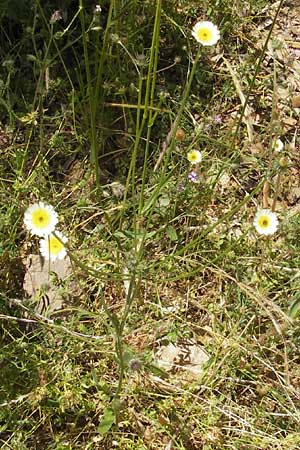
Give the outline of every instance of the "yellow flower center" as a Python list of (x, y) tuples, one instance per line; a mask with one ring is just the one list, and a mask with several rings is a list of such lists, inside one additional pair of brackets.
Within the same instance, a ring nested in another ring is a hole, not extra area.
[(42, 209), (37, 209), (33, 212), (32, 217), (32, 223), (33, 223), (35, 227), (42, 229), (48, 226), (50, 222), (50, 216), (48, 212), (46, 210)]
[(201, 154), (198, 152), (194, 150), (193, 150), (189, 152), (188, 151), (187, 158), (191, 163), (197, 163), (201, 161)]
[(258, 221), (259, 226), (264, 229), (268, 228), (270, 225), (270, 218), (267, 216), (261, 216)]
[(197, 33), (198, 38), (200, 41), (207, 42), (211, 41), (213, 37), (213, 35), (212, 31), (208, 28), (200, 28)]
[(65, 248), (63, 244), (54, 236), (50, 236), (48, 239), (48, 243), (49, 253), (51, 255), (56, 255), (58, 254)]

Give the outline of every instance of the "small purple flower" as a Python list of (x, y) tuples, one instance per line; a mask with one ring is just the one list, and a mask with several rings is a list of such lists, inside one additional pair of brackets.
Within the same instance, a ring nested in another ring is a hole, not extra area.
[(217, 114), (212, 117), (214, 118), (212, 118), (215, 123), (222, 123), (223, 119), (222, 120), (222, 116), (221, 114)]
[(195, 183), (198, 181), (198, 176), (197, 172), (193, 171), (192, 171), (188, 174), (188, 178), (190, 182)]

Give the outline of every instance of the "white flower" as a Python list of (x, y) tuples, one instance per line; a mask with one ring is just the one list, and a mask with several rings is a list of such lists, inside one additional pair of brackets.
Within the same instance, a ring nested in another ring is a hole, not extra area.
[(282, 141), (280, 140), (282, 139), (276, 139), (273, 143), (273, 145), (272, 146), (275, 152), (281, 152), (283, 149), (284, 145)]
[(40, 240), (40, 250), (41, 254), (45, 259), (53, 261), (57, 259), (64, 259), (67, 253), (64, 243), (66, 243), (68, 239), (61, 233), (58, 231), (56, 231), (55, 234), (51, 234), (47, 236)]
[(202, 160), (202, 153), (198, 150), (192, 150), (188, 152), (187, 157), (188, 161), (192, 164), (197, 164), (201, 162)]
[(277, 231), (278, 225), (278, 219), (276, 213), (273, 212), (267, 209), (262, 209), (256, 213), (253, 224), (259, 234), (265, 235), (269, 235), (273, 234)]
[(205, 46), (210, 46), (215, 45), (220, 38), (220, 33), (217, 26), (212, 23), (212, 22), (207, 21), (203, 21), (201, 22), (197, 22), (194, 26), (192, 32), (193, 37), (201, 44)]
[(24, 214), (24, 223), (27, 229), (33, 234), (40, 236), (44, 236), (49, 234), (54, 230), (56, 225), (58, 221), (58, 216), (54, 209), (51, 205), (47, 205), (42, 202), (39, 202), (28, 207)]

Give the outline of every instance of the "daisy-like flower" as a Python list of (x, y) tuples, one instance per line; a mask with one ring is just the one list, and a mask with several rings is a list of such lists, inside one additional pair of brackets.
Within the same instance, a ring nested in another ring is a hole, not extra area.
[(197, 164), (201, 162), (202, 160), (202, 153), (198, 150), (192, 150), (188, 152), (187, 157), (188, 161), (192, 164)]
[(213, 22), (205, 21), (200, 21), (202, 22), (197, 22), (194, 26), (192, 32), (193, 37), (201, 44), (205, 46), (210, 46), (215, 45), (220, 38), (220, 33), (217, 26), (212, 23)]
[(39, 202), (28, 207), (24, 214), (24, 223), (27, 229), (33, 234), (40, 236), (44, 236), (49, 234), (54, 231), (56, 225), (58, 221), (58, 216), (54, 209), (51, 205), (47, 205), (42, 202)]
[(283, 150), (284, 145), (282, 141), (280, 140), (282, 139), (276, 139), (273, 143), (272, 148), (273, 146), (274, 151), (279, 153), (280, 152)]
[(267, 209), (262, 209), (256, 213), (253, 224), (256, 230), (259, 234), (266, 235), (270, 235), (274, 234), (277, 230), (278, 226), (278, 219), (276, 213), (273, 212)]
[(67, 253), (64, 243), (66, 243), (68, 239), (61, 233), (58, 231), (56, 231), (55, 234), (50, 234), (42, 239), (40, 241), (40, 250), (41, 254), (45, 259), (53, 261), (57, 259), (64, 259)]

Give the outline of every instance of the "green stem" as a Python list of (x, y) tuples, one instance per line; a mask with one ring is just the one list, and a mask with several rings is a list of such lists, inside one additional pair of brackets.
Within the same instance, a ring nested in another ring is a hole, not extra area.
[(180, 121), (189, 95), (192, 83), (195, 73), (199, 59), (201, 55), (201, 47), (200, 47), (197, 52), (188, 80), (180, 106), (179, 110), (173, 125), (172, 128), (172, 132), (170, 142), (170, 148), (172, 149), (175, 139), (175, 135)]
[(118, 357), (119, 375), (118, 383), (116, 391), (114, 397), (115, 400), (119, 398), (122, 390), (122, 386), (124, 377), (125, 366), (124, 362), (124, 358), (123, 343), (122, 334), (121, 334), (115, 330), (116, 332), (116, 345), (115, 345), (117, 357)]
[(166, 166), (169, 160), (170, 156), (172, 150), (174, 145), (176, 132), (180, 122), (184, 109), (185, 108), (190, 91), (192, 83), (195, 73), (199, 59), (201, 55), (201, 46), (196, 55), (185, 89), (178, 113), (172, 125), (168, 136), (166, 140), (167, 141), (167, 145), (164, 151), (162, 151), (158, 160), (153, 170), (156, 171), (161, 163), (162, 159), (167, 152), (167, 156), (165, 166)]
[(96, 186), (100, 188), (100, 177), (98, 161), (98, 148), (96, 140), (96, 134), (95, 111), (93, 97), (93, 93), (91, 76), (88, 51), (86, 30), (85, 29), (85, 18), (84, 13), (83, 0), (79, 0), (79, 7), (81, 24), (83, 49), (84, 57), (85, 69), (87, 80), (87, 84), (90, 115), (90, 139), (91, 151), (90, 155), (91, 163), (94, 168), (96, 181)]
[[(188, 80), (184, 93), (182, 101), (177, 115), (171, 129), (168, 139), (168, 146), (166, 147), (167, 155), (165, 163), (165, 167), (166, 167), (170, 158), (171, 152), (174, 145), (176, 131), (180, 122), (184, 109), (186, 105), (197, 66), (199, 60), (201, 55), (201, 46), (197, 52)], [(162, 177), (160, 181), (151, 198), (151, 204), (149, 207), (148, 222), (142, 237), (141, 242), (142, 247), (146, 236), (146, 231), (150, 223), (153, 211), (155, 207), (156, 201), (161, 191), (162, 186), (166, 183), (166, 180), (170, 177)], [(145, 214), (145, 207), (144, 207), (139, 211), (141, 215)], [(159, 166), (160, 159), (155, 166), (154, 171)], [(162, 155), (166, 154), (164, 152)]]
[[(157, 4), (156, 11), (153, 34), (149, 61), (144, 102), (142, 106), (142, 72), (139, 76), (139, 92), (137, 108), (136, 131), (135, 140), (128, 174), (125, 188), (124, 199), (123, 198), (124, 212), (128, 193), (130, 180), (132, 184), (132, 197), (135, 198), (135, 169), (137, 154), (140, 144), (142, 134), (148, 115), (148, 111), (153, 102), (156, 78), (156, 72), (158, 57), (159, 30), (161, 5), (161, 0), (157, 0)], [(147, 142), (149, 142), (149, 133), (147, 133)], [(143, 115), (140, 120), (142, 108), (143, 110)], [(137, 231), (136, 225), (135, 230)]]
[(102, 87), (103, 73), (105, 61), (107, 54), (107, 50), (109, 38), (109, 34), (112, 23), (112, 16), (115, 4), (116, 3), (112, 0), (110, 3), (108, 14), (105, 31), (104, 32), (102, 48), (100, 59), (97, 72), (97, 77), (95, 87), (95, 94), (94, 98), (93, 107), (95, 111), (96, 116), (97, 107), (99, 106), (99, 100), (100, 92)]
[[(139, 203), (138, 214), (141, 218), (141, 213), (144, 203), (144, 195), (146, 179), (146, 174), (148, 166), (148, 158), (150, 142), (152, 127), (157, 116), (157, 113), (154, 113), (153, 107), (155, 94), (157, 69), (159, 52), (159, 46), (154, 44), (159, 42), (159, 28), (160, 12), (161, 2), (158, 2), (157, 5), (156, 16), (156, 20), (157, 26), (154, 27), (154, 33), (152, 45), (155, 49), (154, 53), (153, 62), (153, 73), (151, 89), (150, 94), (150, 101), (148, 106), (147, 104), (147, 112), (145, 107), (145, 114), (147, 115), (149, 110), (148, 124), (147, 129), (146, 144), (144, 156), (143, 170), (142, 175), (142, 182)], [(151, 75), (149, 65), (148, 80)]]

